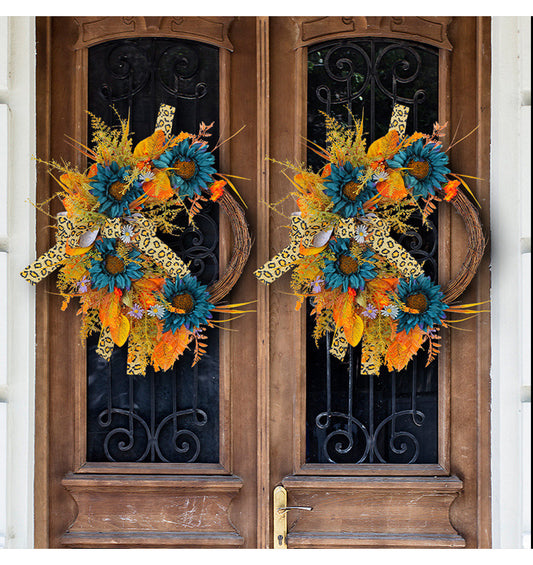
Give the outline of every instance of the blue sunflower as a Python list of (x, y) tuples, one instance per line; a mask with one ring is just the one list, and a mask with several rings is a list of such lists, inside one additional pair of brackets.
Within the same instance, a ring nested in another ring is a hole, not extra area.
[(197, 328), (206, 323), (208, 319), (212, 317), (211, 311), (215, 307), (210, 301), (210, 296), (205, 285), (200, 284), (194, 276), (187, 275), (181, 279), (174, 281), (171, 279), (166, 279), (162, 292), (164, 297), (171, 307), (184, 311), (183, 313), (173, 312), (167, 309), (163, 317), (164, 323), (163, 332), (171, 331), (174, 333), (183, 326), (190, 330)]
[(325, 264), (323, 271), (325, 286), (330, 289), (342, 287), (343, 292), (347, 292), (348, 288), (359, 289), (364, 288), (366, 280), (370, 280), (376, 277), (375, 265), (372, 260), (373, 256), (372, 252), (368, 250), (363, 251), (357, 258), (350, 250), (350, 244), (351, 240), (348, 238), (340, 238), (335, 241), (330, 242), (329, 248), (335, 255), (335, 259), (324, 258)]
[(91, 194), (97, 198), (99, 203), (99, 212), (113, 218), (120, 217), (129, 211), (130, 204), (144, 193), (141, 182), (137, 180), (132, 181), (127, 178), (131, 175), (131, 167), (120, 167), (117, 162), (112, 162), (109, 167), (101, 164), (97, 164), (97, 174), (88, 182), (92, 187)]
[(416, 278), (412, 277), (408, 279), (401, 279), (396, 290), (396, 294), (401, 303), (417, 313), (408, 312), (401, 310), (396, 318), (397, 324), (397, 331), (405, 330), (407, 334), (417, 325), (424, 331), (431, 328), (436, 324), (439, 324), (446, 316), (444, 311), (449, 307), (442, 301), (443, 295), (439, 285), (433, 283), (429, 277), (424, 275), (421, 275)]
[(406, 186), (410, 188), (414, 197), (422, 197), (426, 198), (430, 194), (435, 195), (435, 188), (440, 188), (441, 184), (447, 182), (445, 175), (451, 172), (446, 166), (448, 163), (448, 156), (441, 150), (441, 146), (434, 143), (428, 143), (424, 145), (424, 140), (420, 139), (414, 143), (398, 153), (394, 158), (387, 160), (388, 165), (392, 168), (404, 168)]
[(361, 179), (364, 176), (365, 167), (353, 167), (352, 163), (347, 162), (341, 167), (331, 164), (331, 172), (324, 180), (325, 190), (325, 194), (330, 197), (334, 205), (332, 211), (346, 218), (354, 217), (358, 214), (363, 212), (363, 204), (378, 193), (375, 188), (375, 183), (367, 182), (362, 186)]
[(116, 248), (116, 238), (105, 238), (96, 241), (96, 248), (99, 253), (95, 254), (91, 259), (91, 266), (89, 270), (92, 288), (102, 289), (107, 287), (110, 293), (116, 288), (122, 290), (129, 290), (132, 281), (140, 279), (143, 274), (139, 261), (140, 254), (137, 250), (133, 249), (129, 251), (124, 255), (119, 255)]
[(201, 194), (201, 190), (207, 188), (213, 181), (212, 175), (217, 172), (213, 166), (215, 161), (214, 157), (208, 150), (207, 145), (196, 142), (192, 144), (190, 139), (186, 139), (181, 141), (175, 146), (166, 151), (157, 159), (153, 161), (154, 165), (159, 168), (164, 168), (168, 169), (172, 187), (177, 190), (180, 196), (192, 198), (196, 194)]

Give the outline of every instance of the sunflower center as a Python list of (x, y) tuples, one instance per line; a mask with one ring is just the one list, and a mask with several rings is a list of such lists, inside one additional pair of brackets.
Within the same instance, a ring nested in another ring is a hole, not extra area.
[(424, 160), (416, 160), (412, 159), (407, 165), (408, 173), (420, 181), (426, 178), (429, 173), (430, 167), (428, 162)]
[(187, 180), (191, 179), (194, 175), (196, 171), (196, 166), (193, 161), (189, 161), (181, 160), (177, 159), (173, 164), (173, 168), (178, 176), (179, 175), (182, 179)]
[(181, 310), (186, 314), (190, 313), (194, 307), (194, 301), (191, 295), (187, 293), (177, 295), (172, 298), (172, 304), (174, 308)]
[(106, 270), (111, 274), (115, 275), (123, 272), (125, 267), (124, 261), (120, 258), (116, 256), (112, 255), (107, 255), (104, 262)]
[(127, 191), (127, 185), (120, 181), (114, 181), (109, 187), (108, 191), (110, 195), (118, 201), (122, 199), (124, 195)]
[(428, 306), (428, 302), (426, 297), (423, 293), (419, 293), (408, 296), (406, 300), (406, 304), (408, 307), (421, 313), (426, 311)]
[(354, 181), (349, 181), (343, 186), (342, 191), (345, 196), (350, 200), (355, 201), (361, 189), (360, 184)]
[(339, 270), (344, 274), (349, 275), (353, 274), (357, 272), (359, 267), (359, 264), (357, 260), (351, 256), (347, 255), (342, 255), (339, 260)]

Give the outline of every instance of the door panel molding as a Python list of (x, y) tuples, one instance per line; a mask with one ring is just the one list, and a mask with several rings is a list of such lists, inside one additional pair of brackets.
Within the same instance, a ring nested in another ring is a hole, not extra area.
[(452, 46), (448, 40), (447, 28), (452, 19), (451, 17), (427, 17), (403, 16), (399, 17), (389, 16), (338, 16), (318, 17), (301, 16), (292, 18), (298, 26), (299, 35), (295, 47), (299, 48), (324, 41), (348, 37), (388, 37), (423, 42), (444, 49), (451, 50)]
[(130, 36), (141, 37), (145, 36), (156, 37), (179, 37), (207, 43), (233, 51), (233, 45), (229, 37), (229, 28), (234, 18), (226, 16), (216, 17), (189, 17), (171, 16), (164, 17), (144, 16), (125, 16), (121, 17), (76, 17), (75, 21), (79, 24), (79, 36), (74, 48), (79, 49), (86, 48), (97, 43)]
[(317, 477), (310, 478), (298, 477), (288, 477), (282, 481), (289, 493), (289, 506), (309, 506), (314, 509), (310, 512), (300, 512), (289, 528), (288, 545), (294, 548), (332, 547), (410, 547), (425, 548), (464, 547), (466, 543), (450, 523), (450, 507), (463, 488), (462, 482), (456, 476), (435, 478), (413, 477), (337, 477), (333, 478)]
[(68, 474), (61, 482), (76, 501), (78, 513), (74, 522), (61, 537), (61, 544), (70, 547), (144, 546), (149, 547), (175, 546), (198, 547), (233, 547), (242, 545), (245, 541), (232, 523), (229, 514), (230, 504), (243, 486), (242, 480), (234, 476), (219, 477), (215, 480), (204, 476), (161, 476), (155, 477), (139, 476), (99, 475)]

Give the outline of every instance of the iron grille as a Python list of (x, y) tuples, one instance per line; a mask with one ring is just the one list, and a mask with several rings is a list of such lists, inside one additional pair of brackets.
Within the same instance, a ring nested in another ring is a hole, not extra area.
[[(195, 367), (191, 368), (192, 357), (187, 352), (170, 371), (156, 372), (149, 368), (143, 377), (126, 376), (127, 345), (114, 351), (110, 361), (106, 362), (95, 353), (98, 336), (90, 336), (87, 343), (87, 460), (94, 462), (112, 461), (123, 462), (192, 462), (213, 463), (219, 460), (219, 342), (218, 329), (209, 329), (207, 352)], [(173, 133), (181, 131), (196, 132), (201, 121), (207, 123), (214, 122), (212, 140), (218, 141), (219, 105), (219, 81), (218, 48), (187, 40), (159, 38), (120, 39), (89, 48), (88, 91), (88, 106), (91, 113), (105, 120), (109, 126), (117, 125), (120, 117), (129, 117), (134, 144), (152, 133), (160, 103), (170, 104), (176, 108)], [(207, 204), (195, 218), (195, 228), (187, 227), (185, 215), (175, 221), (184, 229), (178, 236), (157, 233), (190, 267), (191, 272), (204, 284), (211, 285), (218, 278), (218, 207)]]
[[(307, 337), (307, 453), (306, 460), (310, 463), (369, 463), (392, 464), (436, 463), (438, 455), (438, 378), (437, 361), (425, 369), (425, 355), (419, 354), (404, 371), (391, 373), (382, 370), (380, 375), (367, 377), (360, 374), (361, 347), (351, 348), (344, 363), (329, 355), (330, 336), (326, 336), (317, 347), (308, 328)], [(423, 131), (431, 133), (438, 116), (438, 50), (415, 43), (385, 39), (365, 38), (324, 43), (310, 48), (308, 54), (308, 138), (321, 146), (325, 141), (324, 113), (352, 126), (353, 117), (362, 118), (369, 143), (387, 132), (392, 108), (396, 102), (409, 106), (408, 131)], [(424, 266), (424, 271), (435, 281), (437, 277), (437, 214), (431, 217), (431, 229), (423, 228), (419, 217), (412, 226), (418, 228), (403, 236), (395, 236)], [(310, 150), (307, 156), (308, 164), (317, 169), (325, 164)], [(307, 326), (312, 329), (313, 323), (308, 305)]]

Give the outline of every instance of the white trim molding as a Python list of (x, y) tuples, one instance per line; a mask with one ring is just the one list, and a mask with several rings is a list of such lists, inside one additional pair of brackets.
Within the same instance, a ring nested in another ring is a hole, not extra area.
[[(5, 520), (4, 544), (6, 548), (33, 548), (34, 424), (35, 324), (35, 290), (21, 279), (19, 273), (35, 256), (35, 209), (31, 204), (35, 199), (35, 150), (36, 136), (35, 113), (35, 18), (31, 16), (0, 16), (0, 30), (6, 31), (7, 42), (1, 32), (0, 45), (2, 63), (0, 67), (0, 103), (5, 110), (5, 118), (2, 122), (3, 129), (0, 133), (7, 142), (7, 177), (1, 176), (0, 180), (8, 185), (4, 193), (7, 201), (7, 233), (2, 234), (0, 250), (5, 268), (4, 310), (0, 321), (7, 329), (5, 355), (2, 365), (6, 374), (0, 390), (2, 406), (7, 407), (3, 424), (7, 427), (5, 478), (6, 492), (0, 493), (0, 512), (4, 512)], [(3, 78), (7, 78), (5, 86)]]
[(530, 401), (530, 387), (531, 353), (530, 349), (531, 329), (530, 297), (531, 291), (531, 221), (530, 217), (531, 163), (531, 105), (530, 59), (531, 41), (531, 20), (525, 16), (498, 16), (492, 18), (491, 169), (491, 259), (492, 281), (491, 298), (492, 326), (492, 504), (493, 548), (516, 549), (530, 547), (531, 444)]

